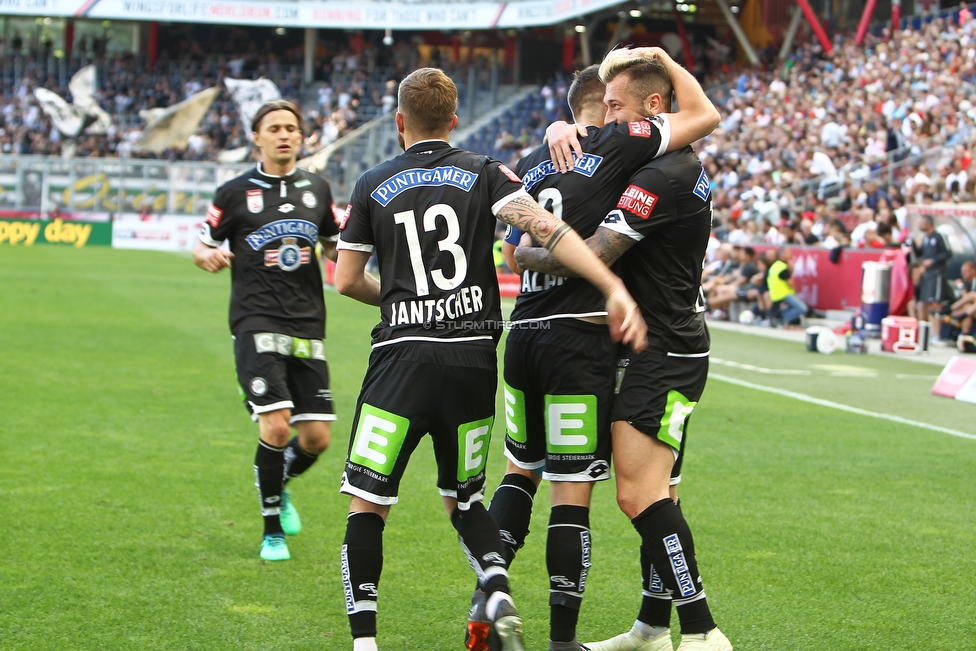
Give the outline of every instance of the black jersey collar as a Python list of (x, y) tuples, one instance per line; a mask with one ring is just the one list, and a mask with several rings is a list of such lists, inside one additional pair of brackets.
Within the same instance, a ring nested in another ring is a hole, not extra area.
[(452, 147), (449, 142), (439, 139), (429, 139), (416, 142), (407, 149), (405, 153), (418, 153), (422, 151), (434, 149), (448, 148)]
[(286, 179), (294, 175), (297, 169), (297, 165), (293, 167), (291, 171), (286, 174), (282, 176), (273, 175), (269, 174), (264, 171), (260, 162), (258, 162), (256, 166), (256, 171), (261, 175), (270, 178), (281, 178)]

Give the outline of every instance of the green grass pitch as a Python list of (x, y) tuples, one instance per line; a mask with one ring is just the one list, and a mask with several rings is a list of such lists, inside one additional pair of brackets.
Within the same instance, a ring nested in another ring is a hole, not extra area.
[[(293, 561), (274, 564), (259, 561), (260, 521), (252, 468), (256, 430), (239, 403), (226, 318), (229, 277), (203, 274), (184, 256), (118, 250), (4, 246), (0, 256), (0, 650), (350, 650), (339, 572), (339, 554), (348, 500), (336, 492), (356, 398), (378, 312), (329, 292), (327, 348), (339, 416), (330, 451), (293, 489), (306, 529), (290, 543)], [(976, 440), (836, 410), (712, 378), (692, 421), (682, 494), (713, 613), (738, 650), (976, 650)], [(423, 445), (413, 459), (387, 528), (379, 620), (381, 650), (459, 651), (473, 578), (437, 497), (430, 445)], [(712, 373), (975, 434), (976, 407), (928, 395), (938, 368), (893, 358), (809, 354), (801, 345), (727, 332), (713, 332), (713, 358), (771, 369), (809, 370), (809, 375), (774, 375), (713, 362)], [(630, 627), (639, 604), (635, 532), (614, 505), (613, 486), (606, 482), (594, 491), (592, 568), (579, 627), (581, 640), (601, 639)], [(544, 489), (537, 500), (531, 535), (511, 571), (515, 598), (524, 617), (528, 649), (546, 649), (548, 611), (544, 548), (548, 501)], [(497, 419), (488, 476), (492, 488), (502, 475), (501, 429)]]

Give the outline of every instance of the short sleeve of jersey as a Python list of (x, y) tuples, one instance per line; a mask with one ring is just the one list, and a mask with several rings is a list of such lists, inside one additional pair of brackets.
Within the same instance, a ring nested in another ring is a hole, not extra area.
[(670, 144), (671, 132), (670, 120), (666, 114), (660, 114), (640, 121), (617, 124), (615, 128), (614, 143), (620, 153), (624, 167), (632, 169), (632, 165), (645, 163), (666, 153)]
[(492, 212), (496, 217), (501, 209), (511, 201), (521, 196), (529, 197), (522, 185), (522, 181), (515, 173), (502, 163), (495, 161), (489, 161), (485, 168), (485, 177)]
[(318, 193), (320, 203), (328, 209), (319, 229), (319, 239), (326, 241), (333, 242), (338, 239), (339, 232), (339, 228), (336, 222), (334, 208), (334, 201), (330, 186), (328, 182), (322, 179)]
[(655, 169), (643, 169), (634, 176), (620, 198), (615, 209), (605, 217), (602, 227), (610, 229), (639, 241), (660, 227), (678, 218), (676, 201), (668, 180), (663, 173)]
[(369, 196), (364, 187), (364, 176), (358, 180), (342, 223), (340, 236), (337, 245), (337, 250), (350, 250), (373, 253), (375, 242), (368, 207)]
[(205, 244), (212, 247), (219, 247), (224, 241), (228, 239), (235, 226), (233, 216), (233, 194), (226, 184), (218, 189), (207, 212), (206, 218), (198, 238)]

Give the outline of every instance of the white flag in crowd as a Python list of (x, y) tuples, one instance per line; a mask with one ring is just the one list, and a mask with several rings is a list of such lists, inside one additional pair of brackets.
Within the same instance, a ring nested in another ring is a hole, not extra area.
[(170, 148), (182, 150), (186, 148), (188, 139), (196, 130), (219, 91), (213, 87), (199, 91), (184, 101), (166, 108), (156, 108), (140, 111), (139, 114), (147, 123), (139, 137), (133, 144), (133, 149), (160, 153)]
[(110, 115), (99, 106), (94, 96), (97, 88), (96, 83), (96, 71), (94, 65), (88, 65), (79, 70), (72, 78), (69, 83), (69, 89), (71, 93), (73, 105), (86, 115), (95, 118), (94, 122), (84, 130), (93, 134), (105, 134), (112, 122)]
[(249, 140), (252, 140), (251, 129), (251, 122), (258, 110), (265, 102), (282, 98), (280, 92), (276, 85), (269, 79), (263, 78), (256, 80), (249, 80), (225, 78), (224, 82), (229, 90), (238, 109), (240, 119)]
[(79, 135), (84, 125), (84, 117), (77, 107), (67, 103), (61, 96), (45, 88), (38, 88), (34, 90), (34, 95), (44, 113), (49, 116), (58, 130), (67, 138), (73, 138)]
[(111, 117), (97, 103), (94, 97), (96, 87), (94, 66), (90, 65), (81, 69), (74, 75), (69, 83), (72, 100), (70, 104), (60, 96), (45, 88), (35, 88), (34, 95), (41, 108), (52, 120), (59, 131), (67, 138), (75, 138), (85, 131), (96, 134), (105, 134), (111, 123)]

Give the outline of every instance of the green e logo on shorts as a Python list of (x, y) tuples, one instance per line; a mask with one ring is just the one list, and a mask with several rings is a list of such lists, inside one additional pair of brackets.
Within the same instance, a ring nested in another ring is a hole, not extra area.
[(506, 430), (508, 435), (512, 440), (521, 443), (527, 442), (524, 392), (511, 387), (507, 383), (503, 382), (503, 397), (505, 409), (506, 421)]
[(684, 425), (697, 403), (689, 400), (682, 394), (675, 390), (669, 390), (667, 398), (666, 410), (661, 420), (661, 426), (657, 436), (658, 439), (676, 449), (680, 449), (681, 443), (684, 433)]
[(544, 402), (547, 439), (547, 450), (552, 453), (563, 454), (592, 454), (597, 449), (597, 401), (594, 395), (547, 395)]
[(458, 427), (458, 469), (457, 478), (459, 483), (464, 483), (469, 479), (478, 475), (483, 471), (486, 465), (493, 421), (493, 416), (485, 419), (463, 424)]
[(349, 456), (350, 461), (371, 469), (383, 475), (390, 475), (394, 467), (409, 429), (408, 419), (364, 403), (361, 409), (357, 428)]

